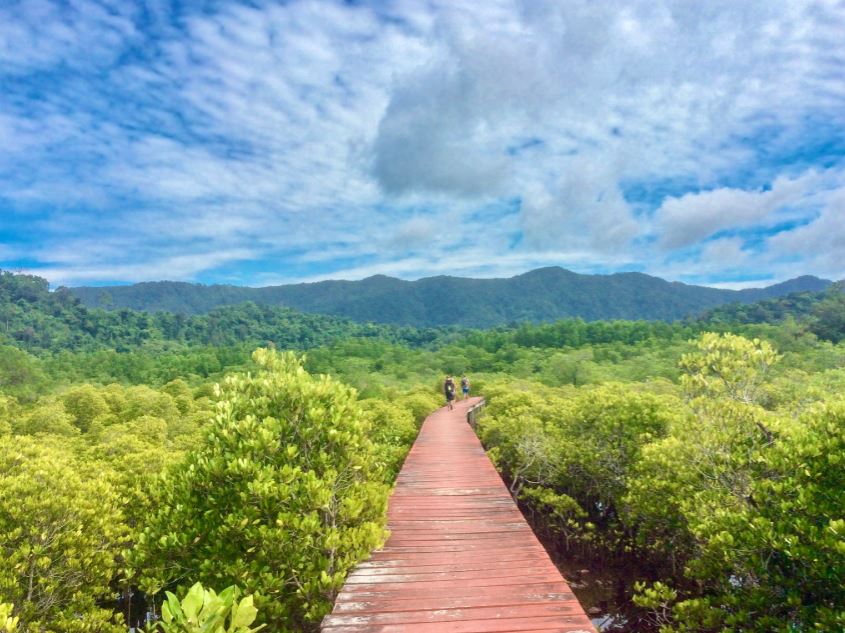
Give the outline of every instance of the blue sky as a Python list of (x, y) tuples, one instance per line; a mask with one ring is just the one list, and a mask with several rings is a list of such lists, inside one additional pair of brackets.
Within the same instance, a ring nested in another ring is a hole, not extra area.
[(165, 279), (256, 285), (385, 274), (407, 278), (443, 274), (484, 277), (509, 276), (540, 266), (559, 265), (581, 272), (641, 271), (671, 279), (731, 287), (766, 284), (803, 274), (845, 279), (845, 4), (838, 0), (745, 1), (457, 0), (336, 1), (6, 0), (0, 11), (0, 268), (38, 273), (59, 286)]

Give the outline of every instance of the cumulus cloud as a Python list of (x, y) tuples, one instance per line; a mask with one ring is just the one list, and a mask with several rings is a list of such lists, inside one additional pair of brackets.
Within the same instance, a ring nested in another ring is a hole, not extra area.
[(690, 245), (721, 231), (752, 226), (759, 224), (773, 224), (793, 216), (800, 216), (813, 212), (819, 197), (819, 189), (825, 181), (824, 176), (813, 169), (795, 178), (780, 176), (768, 187), (749, 191), (736, 188), (721, 188), (666, 198), (656, 212), (654, 220), (661, 245), (666, 249), (673, 249)]
[[(630, 238), (632, 225), (618, 191), (614, 189), (607, 191), (592, 183), (564, 177), (552, 188), (526, 189), (522, 208), (523, 224), (527, 245), (542, 248), (584, 249), (593, 248), (600, 250), (611, 249), (615, 246), (625, 246), (625, 238)], [(620, 224), (614, 224), (614, 218), (621, 220)]]
[[(831, 43), (837, 31), (832, 21), (810, 38), (801, 26), (830, 16), (830, 6), (816, 14), (794, 4), (783, 14), (769, 3), (713, 6), (633, 3), (621, 11), (616, 3), (557, 3), (536, 1), (485, 3), (483, 10), (452, 3), (439, 14), (433, 30), (439, 35), (437, 54), (398, 81), (375, 140), (375, 175), (387, 194), (421, 191), (480, 196), (510, 192), (521, 197), (526, 246), (592, 248), (596, 257), (609, 250), (626, 248), (655, 230), (659, 244), (667, 251), (693, 244), (725, 228), (784, 220), (775, 213), (793, 205), (808, 207), (819, 180), (812, 171), (796, 178), (777, 174), (768, 189), (724, 187), (666, 198), (658, 210), (653, 224), (637, 220), (623, 190), (624, 183), (676, 178), (693, 181), (697, 188), (715, 185), (738, 166), (755, 169), (765, 180), (767, 168), (756, 163), (756, 146), (740, 139), (755, 133), (754, 117), (761, 117), (762, 127), (780, 132), (766, 143), (789, 147), (789, 135), (815, 106), (806, 96), (839, 88), (829, 73), (789, 74), (791, 70), (817, 68), (816, 47)], [(773, 110), (767, 102), (775, 91), (796, 109)], [(540, 139), (531, 152), (509, 151), (526, 138)]]
[(628, 244), (639, 232), (639, 225), (634, 219), (610, 167), (597, 158), (576, 157), (567, 162), (559, 179), (550, 187), (526, 188), (522, 209), (523, 226), (528, 244), (546, 248), (592, 249), (601, 253), (626, 248)]
[(743, 266), (761, 266), (776, 276), (789, 256), (807, 266), (795, 273), (836, 271), (834, 259), (800, 244), (833, 249), (840, 234), (845, 94), (844, 8), (833, 2), (750, 0), (744, 3), (583, 0), (446, 0), (345, 3), (337, 0), (200, 4), (149, 0), (142, 5), (111, 0), (29, 0), (0, 7), (0, 145), (0, 217), (11, 242), (27, 245), (41, 268), (61, 284), (102, 279), (212, 278), (246, 258), (254, 263), (240, 281), (358, 275), (374, 270), (408, 276), (432, 273), (496, 274), (522, 266), (557, 263), (585, 270), (630, 266), (677, 277), (705, 270), (713, 281), (738, 272), (719, 262), (756, 250)]
[[(832, 170), (802, 176), (764, 191), (750, 192), (723, 192), (724, 205), (712, 207), (721, 211), (713, 217), (704, 210), (700, 214), (717, 224), (698, 223), (693, 228), (709, 227), (698, 232), (702, 235), (716, 233), (737, 233), (733, 236), (708, 239), (703, 242), (691, 239), (684, 242), (690, 244), (679, 258), (676, 251), (670, 264), (657, 268), (655, 272), (669, 277), (703, 279), (719, 278), (728, 279), (749, 277), (752, 281), (720, 282), (713, 285), (733, 288), (750, 287), (754, 279), (761, 278), (774, 282), (786, 280), (802, 274), (810, 273), (834, 280), (845, 278), (845, 260), (841, 255), (845, 246), (845, 170)], [(731, 205), (738, 200), (744, 203), (737, 208)], [(806, 190), (800, 185), (810, 183), (814, 184)], [(678, 225), (690, 230), (682, 220)]]
[(792, 231), (783, 232), (770, 238), (767, 244), (774, 259), (785, 260), (781, 267), (795, 270), (799, 267), (806, 267), (820, 274), (836, 280), (845, 279), (845, 186), (831, 194), (827, 205), (817, 219)]
[(701, 265), (711, 265), (726, 266), (736, 270), (740, 269), (746, 265), (749, 255), (748, 251), (743, 248), (743, 240), (739, 238), (722, 238), (724, 239), (715, 240), (705, 244), (699, 258)]
[(440, 224), (435, 218), (416, 216), (398, 225), (393, 233), (389, 235), (385, 245), (395, 251), (415, 251), (428, 245), (436, 236), (450, 233), (453, 228), (446, 221), (441, 219)]

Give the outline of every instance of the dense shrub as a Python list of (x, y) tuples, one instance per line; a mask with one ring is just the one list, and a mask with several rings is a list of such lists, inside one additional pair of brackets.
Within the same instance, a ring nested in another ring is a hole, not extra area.
[(186, 461), (162, 480), (155, 513), (139, 538), (131, 559), (145, 589), (155, 594), (160, 588), (199, 581), (216, 587), (237, 583), (254, 596), (263, 621), (278, 631), (295, 631), (315, 625), (330, 609), (333, 596), (342, 585), (349, 569), (385, 539), (385, 512), (388, 489), (377, 449), (370, 437), (372, 418), (363, 411), (351, 389), (326, 377), (311, 377), (294, 355), (258, 349), (253, 357), (260, 369), (254, 374), (230, 375), (221, 386), (216, 413), (204, 440), (190, 453)]

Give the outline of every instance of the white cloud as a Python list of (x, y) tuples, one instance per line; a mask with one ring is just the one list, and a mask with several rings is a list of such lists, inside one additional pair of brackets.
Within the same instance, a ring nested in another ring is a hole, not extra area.
[(780, 279), (776, 280), (772, 279), (767, 279), (763, 280), (757, 279), (737, 282), (725, 282), (709, 283), (705, 285), (712, 287), (729, 290), (739, 290), (751, 288), (758, 288), (765, 287), (779, 283), (782, 281), (786, 281), (786, 279)]
[(200, 253), (160, 257), (150, 261), (131, 263), (121, 263), (105, 262), (92, 266), (88, 260), (77, 265), (47, 266), (23, 271), (47, 278), (55, 285), (74, 285), (103, 280), (116, 280), (132, 282), (161, 279), (190, 281), (197, 273), (235, 262), (249, 260), (255, 258), (255, 252), (247, 249), (234, 249), (236, 250), (208, 253)]
[[(764, 241), (763, 254), (742, 263), (781, 273), (779, 258), (797, 257), (807, 273), (836, 270), (835, 256), (800, 246), (833, 249), (840, 222), (834, 192), (845, 185), (837, 167), (826, 171), (795, 151), (811, 135), (845, 130), (845, 10), (836, 2), (645, 2), (518, 0), (343, 3), (327, 1), (224, 3), (208, 13), (189, 3), (178, 9), (163, 1), (145, 3), (148, 22), (141, 24), (135, 5), (114, 0), (73, 0), (67, 3), (29, 0), (0, 8), (0, 77), (9, 88), (0, 97), (0, 201), (19, 211), (50, 209), (39, 260), (64, 280), (147, 275), (189, 278), (248, 256), (300, 271), (319, 258), (327, 276), (354, 274), (361, 268), (408, 276), (451, 271), (513, 270), (538, 263), (569, 263), (583, 267), (635, 264), (676, 276), (706, 269), (716, 277), (730, 270), (726, 260), (749, 252), (741, 238), (711, 241), (721, 231), (758, 230), (818, 214), (818, 221)], [(666, 199), (629, 203), (624, 194), (631, 185), (661, 189), (661, 182), (677, 182), (699, 194), (664, 187)], [(519, 213), (488, 213), (521, 199)], [(103, 233), (110, 249), (87, 249)], [(685, 260), (671, 257), (678, 248), (692, 252)], [(826, 132), (807, 122), (824, 119)]]
[[(768, 3), (721, 4), (717, 6), (635, 3), (621, 11), (615, 3), (557, 3), (536, 2), (448, 3), (435, 21), (438, 49), (421, 67), (400, 78), (380, 126), (376, 145), (375, 174), (388, 194), (421, 191), (480, 196), (509, 192), (522, 197), (526, 244), (535, 247), (592, 245), (597, 259), (608, 249), (626, 248), (649, 227), (635, 221), (620, 189), (623, 182), (693, 176), (702, 184), (717, 183), (724, 171), (753, 161), (755, 148), (730, 142), (749, 128), (749, 119), (764, 113), (769, 125), (790, 128), (816, 106), (808, 96), (838, 86), (831, 76), (815, 76), (813, 86), (791, 71), (815, 67), (834, 34), (827, 28), (810, 37), (807, 30), (818, 19), (830, 18), (792, 5), (783, 13)], [(775, 177), (771, 192), (716, 188), (711, 192), (666, 200), (654, 225), (661, 243), (669, 250), (697, 242), (725, 227), (777, 221), (772, 213), (813, 194), (814, 174), (808, 173), (799, 178)], [(523, 155), (508, 156), (506, 150), (525, 138), (541, 139), (542, 144)], [(769, 101), (782, 95), (792, 108), (772, 110)], [(767, 38), (773, 34), (780, 38), (776, 46)]]
[[(706, 267), (716, 267), (720, 270), (728, 269), (739, 270), (749, 262), (749, 255), (748, 251), (744, 249), (744, 243), (742, 239), (738, 238), (725, 238), (706, 243), (699, 257), (699, 272), (709, 272)], [(703, 271), (701, 267), (705, 267)]]
[(136, 10), (132, 3), (118, 2), (91, 2), (76, 0), (61, 4), (48, 0), (26, 0), (22, 2), (5, 3), (0, 9), (0, 55), (5, 73), (18, 74), (46, 69), (61, 63), (72, 69), (112, 63), (119, 55), (121, 50), (139, 36), (133, 22)]
[(624, 199), (610, 167), (595, 157), (591, 159), (579, 156), (567, 162), (558, 181), (551, 186), (527, 190), (522, 209), (523, 226), (528, 244), (546, 248), (590, 248), (602, 253), (626, 248), (639, 231), (639, 227)]
[(454, 228), (444, 221), (438, 222), (435, 218), (416, 216), (398, 225), (393, 233), (385, 241), (384, 245), (394, 251), (410, 252), (426, 246), (439, 235), (450, 232)]
[(780, 267), (797, 273), (800, 269), (809, 269), (835, 280), (845, 279), (845, 185), (831, 195), (827, 205), (816, 220), (792, 231), (780, 233), (769, 239), (768, 244), (773, 259), (786, 260)]
[(826, 178), (813, 169), (796, 178), (778, 177), (769, 188), (750, 191), (734, 188), (722, 188), (667, 198), (655, 213), (654, 224), (662, 246), (666, 249), (674, 249), (696, 243), (722, 230), (770, 224), (787, 219), (792, 215), (806, 215), (817, 201), (819, 188)]
[[(718, 229), (754, 225), (757, 229), (746, 236), (725, 237), (704, 242), (704, 245), (667, 265), (658, 265), (651, 272), (671, 278), (692, 274), (712, 278), (731, 278), (747, 275), (758, 277), (763, 274), (774, 284), (806, 273), (836, 280), (845, 277), (845, 186), (845, 171), (828, 170), (777, 183), (770, 190), (754, 192), (726, 192), (709, 200), (713, 214), (702, 212), (688, 215), (690, 225), (678, 224), (687, 230), (701, 228), (709, 220), (708, 229), (700, 231), (700, 235), (711, 234)], [(750, 287), (759, 282), (717, 282), (718, 287)], [(741, 199), (743, 206), (731, 206)], [(803, 188), (809, 182), (814, 182), (813, 187)], [(791, 226), (798, 217), (797, 226)], [(702, 221), (695, 225), (696, 217)], [(691, 239), (684, 243), (697, 243)]]

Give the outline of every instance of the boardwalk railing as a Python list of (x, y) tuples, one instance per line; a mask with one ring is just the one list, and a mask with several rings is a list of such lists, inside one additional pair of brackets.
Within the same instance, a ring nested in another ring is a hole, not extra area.
[(478, 402), (472, 405), (467, 411), (467, 422), (473, 430), (477, 430), (477, 421), (480, 414), (486, 403), (485, 399), (481, 398)]
[(386, 544), (361, 563), (348, 577), (331, 613), (322, 622), (322, 633), (595, 633), (594, 626), (525, 520), (470, 426), (480, 410), (481, 398), (471, 398), (454, 404), (454, 409), (441, 408), (426, 419), (398, 477), (388, 507), (388, 524), (391, 534)]

